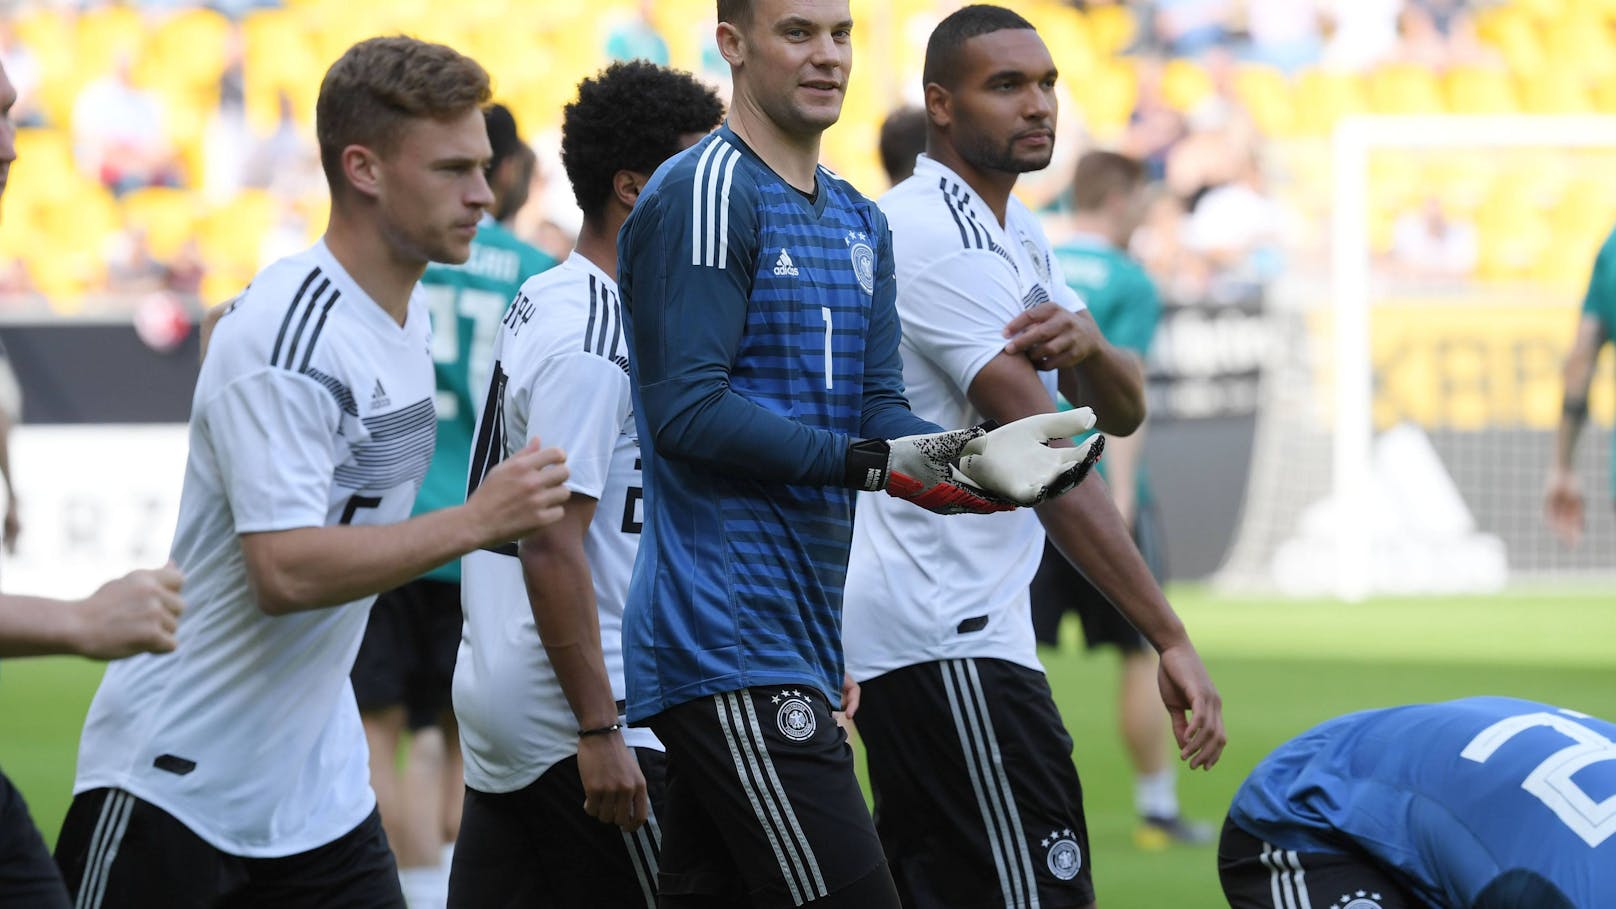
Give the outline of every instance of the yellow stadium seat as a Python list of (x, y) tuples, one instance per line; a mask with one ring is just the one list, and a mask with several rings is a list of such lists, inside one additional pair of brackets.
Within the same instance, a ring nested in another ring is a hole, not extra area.
[(1514, 113), (1520, 109), (1520, 103), (1516, 95), (1514, 83), (1507, 72), (1499, 69), (1476, 67), (1460, 67), (1449, 71), (1443, 78), (1447, 111), (1454, 113), (1477, 114), (1495, 114)]
[(77, 67), (86, 79), (91, 79), (109, 70), (116, 59), (127, 56), (133, 63), (145, 40), (145, 25), (139, 12), (131, 6), (110, 5), (93, 9), (78, 18), (76, 32)]
[(1124, 62), (1108, 61), (1098, 66), (1084, 79), (1077, 84), (1068, 86), (1083, 112), (1085, 123), (1092, 132), (1101, 138), (1117, 134), (1126, 126), (1137, 99), (1137, 74), (1132, 66)]
[(144, 69), (156, 68), (159, 72), (150, 76), (152, 85), (182, 87), (188, 89), (215, 88), (225, 65), (230, 38), (231, 25), (228, 19), (213, 10), (194, 8), (175, 13), (165, 18), (149, 35), (142, 52), (142, 65)]
[(1274, 67), (1260, 64), (1240, 65), (1235, 77), (1238, 96), (1246, 106), (1259, 129), (1267, 136), (1286, 138), (1294, 134), (1297, 122), (1289, 81), (1281, 71)]
[(1533, 216), (1505, 224), (1492, 223), (1480, 225), (1479, 260), (1476, 276), (1487, 281), (1513, 281), (1526, 280), (1538, 273), (1540, 260), (1550, 249), (1552, 236), (1541, 218)]
[(1371, 109), (1378, 114), (1429, 114), (1442, 112), (1444, 108), (1440, 87), (1435, 75), (1427, 68), (1409, 65), (1394, 64), (1378, 68), (1367, 76), (1367, 90)]
[(1545, 47), (1548, 58), (1558, 65), (1565, 65), (1585, 75), (1599, 77), (1608, 76), (1616, 72), (1616, 45), (1606, 24), (1599, 16), (1585, 15), (1566, 15), (1544, 29)]
[(257, 269), (263, 236), (276, 222), (279, 212), (279, 203), (265, 191), (247, 190), (221, 205), (203, 213), (197, 225), (197, 238), (200, 252), (210, 268)]
[(1116, 56), (1133, 42), (1137, 28), (1134, 11), (1121, 3), (1093, 6), (1087, 13), (1090, 33), (1095, 50), (1103, 56)]
[(129, 192), (119, 202), (125, 225), (145, 231), (152, 254), (159, 259), (171, 257), (194, 235), (198, 216), (198, 203), (191, 191), (170, 188), (152, 187)]
[(1592, 113), (1596, 107), (1586, 79), (1568, 67), (1558, 66), (1546, 66), (1533, 75), (1521, 75), (1518, 81), (1523, 110), (1528, 113), (1551, 114)]
[(1541, 31), (1531, 14), (1508, 4), (1481, 10), (1477, 15), (1477, 33), (1481, 39), (1499, 51), (1506, 61), (1509, 71), (1518, 76), (1525, 77), (1535, 74), (1551, 63), (1544, 49)]
[(1167, 102), (1176, 110), (1187, 112), (1193, 109), (1207, 99), (1214, 91), (1211, 78), (1203, 67), (1189, 59), (1178, 58), (1172, 60), (1164, 67), (1162, 75), (1162, 90)]
[(1303, 72), (1297, 77), (1293, 99), (1298, 131), (1307, 135), (1328, 135), (1341, 117), (1366, 112), (1369, 108), (1362, 81), (1354, 75), (1335, 71), (1313, 68)]

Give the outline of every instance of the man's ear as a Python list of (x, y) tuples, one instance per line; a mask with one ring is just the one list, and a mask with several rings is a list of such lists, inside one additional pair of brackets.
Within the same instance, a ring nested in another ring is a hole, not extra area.
[(946, 128), (951, 124), (952, 116), (951, 110), (952, 100), (951, 92), (939, 83), (932, 82), (926, 84), (924, 92), (924, 103), (931, 125), (940, 128)]
[(726, 22), (719, 22), (716, 31), (716, 42), (721, 55), (732, 66), (738, 66), (742, 64), (744, 59), (745, 43), (744, 38), (736, 25)]
[(632, 209), (636, 202), (641, 191), (648, 181), (647, 177), (639, 173), (627, 170), (618, 170), (613, 177), (613, 192), (616, 199), (626, 207)]
[(373, 151), (365, 146), (354, 144), (345, 147), (342, 151), (340, 159), (344, 176), (349, 185), (361, 195), (374, 198), (379, 195), (382, 178), (380, 173), (379, 160)]

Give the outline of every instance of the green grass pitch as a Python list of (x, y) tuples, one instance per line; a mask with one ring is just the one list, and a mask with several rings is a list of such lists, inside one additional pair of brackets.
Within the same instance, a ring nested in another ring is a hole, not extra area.
[[(1545, 701), (1616, 719), (1616, 595), (1522, 594), (1464, 598), (1381, 599), (1353, 606), (1322, 602), (1231, 600), (1193, 587), (1170, 591), (1224, 695), (1230, 743), (1219, 766), (1210, 772), (1181, 773), (1180, 790), (1186, 812), (1217, 823), (1245, 772), (1277, 743), (1326, 718), (1357, 709), (1478, 694), (1512, 695)], [(1116, 909), (1202, 909), (1221, 906), (1212, 847), (1141, 853), (1132, 847), (1132, 782), (1115, 729), (1115, 655), (1078, 652), (1073, 627), (1062, 650), (1045, 654), (1050, 680), (1076, 744), (1076, 759), (1083, 778), (1100, 905)], [(0, 672), (0, 765), (27, 797), (38, 823), (52, 842), (68, 802), (79, 727), (101, 670), (97, 664), (68, 658), (8, 661)]]

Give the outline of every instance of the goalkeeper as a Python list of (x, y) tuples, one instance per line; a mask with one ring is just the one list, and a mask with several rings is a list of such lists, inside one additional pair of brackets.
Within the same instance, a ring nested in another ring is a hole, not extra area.
[[(666, 909), (733, 905), (898, 908), (897, 896), (857, 782), (851, 750), (831, 711), (856, 709), (854, 690), (845, 690), (840, 621), (855, 491), (884, 491), (940, 512), (1002, 511), (1075, 485), (1087, 465), (1082, 452), (1061, 453), (1007, 428), (967, 454), (967, 442), (988, 440), (978, 429), (949, 432), (912, 414), (902, 393), (891, 237), (876, 205), (817, 163), (819, 134), (836, 119), (847, 73), (846, 7), (785, 0), (773, 4), (720, 3), (719, 48), (731, 64), (735, 99), (726, 124), (662, 166), (644, 187), (619, 236), (619, 280), (642, 461), (643, 511), (631, 507), (622, 520), (643, 530), (622, 625), (628, 722), (651, 727), (667, 748), (667, 796), (656, 817), (661, 833), (659, 905)], [(966, 453), (979, 476), (1013, 478), (986, 491), (956, 476), (955, 465)]]
[[(1159, 685), (1183, 757), (1194, 768), (1214, 765), (1225, 743), (1220, 700), (1193, 645), (1142, 559), (1101, 478), (1091, 478), (1069, 494), (1030, 511), (942, 520), (874, 498), (859, 504), (847, 584), (844, 641), (849, 672), (864, 687), (858, 725), (867, 753), (879, 835), (905, 907), (1011, 906), (1082, 907), (1094, 903), (1089, 847), (1072, 747), (1037, 656), (1027, 590), (1039, 566), (1045, 534), (1123, 613), (1160, 653)], [(1047, 167), (1054, 147), (1055, 63), (1036, 31), (1018, 13), (976, 4), (944, 18), (930, 37), (924, 68), (929, 143), (912, 176), (880, 199), (894, 236), (905, 384), (916, 414), (945, 423), (1016, 420), (998, 434), (1039, 421), (1054, 421), (1056, 385), (1076, 404), (1093, 403), (1105, 431), (1130, 433), (1143, 415), (1142, 379), (1136, 362), (1107, 343), (1064, 279), (1036, 217), (1011, 194), (1018, 174)], [(1046, 298), (1066, 306), (1060, 319), (1080, 341), (1055, 352), (1004, 340), (1001, 326), (1020, 327), (1026, 302)], [(966, 464), (979, 482), (990, 479), (978, 465)], [(1093, 423), (1087, 407), (1072, 412)]]

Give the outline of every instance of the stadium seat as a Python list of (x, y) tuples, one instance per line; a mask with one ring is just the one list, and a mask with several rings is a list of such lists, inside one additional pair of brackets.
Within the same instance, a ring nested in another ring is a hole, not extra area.
[(1594, 112), (1596, 107), (1586, 79), (1569, 67), (1554, 65), (1544, 67), (1533, 75), (1521, 75), (1517, 78), (1524, 112), (1536, 114), (1577, 114)]
[(1213, 94), (1214, 88), (1211, 78), (1205, 69), (1194, 61), (1184, 58), (1177, 58), (1168, 62), (1162, 72), (1162, 90), (1167, 101), (1176, 111), (1190, 112)]
[(274, 224), (278, 215), (279, 203), (265, 191), (247, 190), (223, 204), (203, 213), (198, 223), (199, 249), (210, 270), (216, 268), (240, 271), (257, 271), (263, 237)]
[(194, 235), (198, 216), (198, 204), (194, 194), (186, 190), (157, 187), (150, 187), (127, 193), (119, 202), (125, 226), (144, 230), (153, 255), (160, 260), (171, 257)]
[(1450, 71), (1442, 78), (1447, 110), (1452, 113), (1473, 114), (1501, 114), (1517, 112), (1520, 108), (1514, 85), (1508, 73), (1499, 69), (1476, 67), (1460, 67)]
[(1130, 64), (1113, 60), (1101, 64), (1078, 84), (1068, 86), (1078, 104), (1082, 107), (1087, 127), (1097, 135), (1104, 137), (1118, 134), (1127, 124), (1137, 98), (1137, 73)]
[(1340, 118), (1347, 115), (1368, 112), (1369, 108), (1362, 81), (1355, 75), (1319, 68), (1311, 68), (1302, 72), (1296, 79), (1293, 106), (1296, 112), (1296, 125), (1301, 134), (1317, 136), (1328, 135)]
[(1138, 28), (1134, 11), (1121, 3), (1092, 6), (1087, 13), (1090, 34), (1096, 51), (1103, 56), (1115, 56), (1125, 50), (1134, 40)]
[(121, 4), (97, 7), (79, 16), (76, 25), (75, 47), (78, 75), (86, 81), (102, 76), (121, 55), (136, 59), (145, 41), (145, 24), (136, 7)]
[(1437, 78), (1429, 69), (1410, 65), (1394, 64), (1375, 69), (1367, 77), (1367, 90), (1371, 109), (1378, 114), (1431, 114), (1444, 112), (1444, 103)]
[(1257, 126), (1264, 135), (1279, 138), (1288, 138), (1294, 135), (1298, 119), (1294, 105), (1290, 83), (1282, 72), (1274, 67), (1261, 64), (1247, 64), (1239, 67), (1236, 76), (1236, 87), (1240, 100), (1245, 104)]

